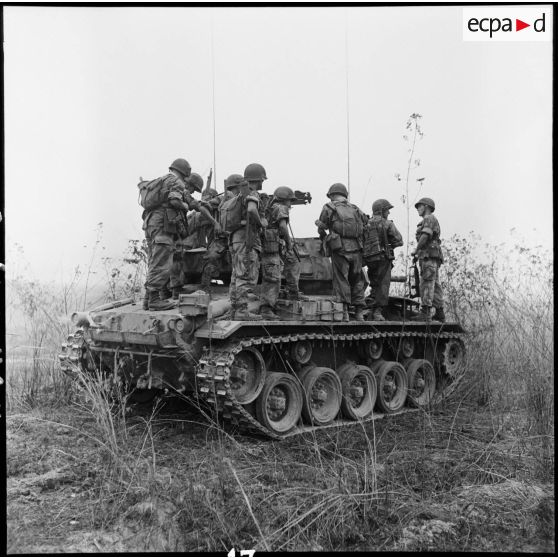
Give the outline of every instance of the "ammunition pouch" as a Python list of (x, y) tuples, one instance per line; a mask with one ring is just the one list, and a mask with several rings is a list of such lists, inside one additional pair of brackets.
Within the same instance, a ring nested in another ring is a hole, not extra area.
[(342, 240), (339, 234), (335, 232), (330, 232), (326, 237), (325, 242), (329, 252), (331, 253), (338, 252), (342, 250), (343, 246)]
[(165, 233), (173, 235), (177, 235), (181, 238), (186, 238), (188, 235), (186, 220), (182, 211), (172, 208), (166, 208), (164, 211), (164, 222), (163, 226)]
[(439, 259), (441, 264), (443, 261), (443, 256), (441, 248), (439, 242), (432, 242), (425, 251), (426, 252), (426, 256), (430, 258), (435, 258)]
[(279, 241), (279, 233), (277, 229), (268, 229), (270, 228), (264, 230), (263, 235), (263, 252), (266, 254), (275, 254), (279, 253), (280, 242)]

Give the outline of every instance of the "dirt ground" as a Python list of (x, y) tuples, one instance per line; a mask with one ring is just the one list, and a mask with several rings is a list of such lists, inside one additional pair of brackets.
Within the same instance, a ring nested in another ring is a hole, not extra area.
[[(160, 416), (151, 425), (150, 436), (145, 436), (145, 420), (140, 416), (128, 420), (122, 465), (104, 447), (91, 414), (73, 406), (13, 413), (7, 417), (7, 529), (9, 554), (162, 552), (215, 552), (224, 555), (232, 546), (287, 551), (454, 551), (554, 553), (554, 485), (530, 477), (528, 457), (522, 452), (512, 427), (479, 427), (480, 414), (442, 414), (419, 424), (416, 414), (391, 418), (367, 427), (366, 436), (343, 428), (317, 436), (273, 442), (236, 435), (233, 439), (209, 427), (192, 414)], [(361, 460), (366, 440), (375, 439), (375, 464)], [(420, 447), (414, 445), (417, 428), (429, 429)], [(361, 506), (368, 494), (375, 494), (372, 509)], [(293, 530), (276, 535), (276, 531), (291, 521)], [(315, 518), (306, 525), (303, 515)]]

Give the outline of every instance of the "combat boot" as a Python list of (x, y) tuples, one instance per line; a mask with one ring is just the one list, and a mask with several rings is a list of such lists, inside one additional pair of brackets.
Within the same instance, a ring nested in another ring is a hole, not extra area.
[(383, 315), (380, 307), (377, 307), (373, 309), (373, 312), (371, 320), (374, 321), (385, 321), (385, 317)]
[(169, 299), (173, 297), (173, 294), (174, 288), (172, 292), (169, 288), (165, 287), (164, 288), (160, 290), (159, 295), (160, 293), (160, 298), (161, 300), (165, 300)]
[(163, 310), (169, 310), (175, 307), (175, 303), (171, 301), (163, 300), (161, 299), (159, 291), (149, 291), (148, 308), (150, 311)]
[(258, 321), (262, 319), (262, 317), (260, 314), (256, 314), (249, 311), (247, 303), (239, 304), (234, 314), (234, 320), (241, 321)]
[(362, 306), (358, 306), (360, 307), (355, 307), (355, 318), (354, 316), (355, 321), (363, 321), (365, 320), (365, 316), (367, 312), (366, 308)]
[(431, 308), (430, 306), (421, 306), (420, 311), (417, 315), (411, 318), (411, 321), (422, 322), (430, 322), (431, 320), (430, 312)]
[(432, 318), (432, 320), (438, 321), (442, 323), (446, 321), (446, 319), (443, 307), (435, 307), (435, 312)]
[(278, 320), (281, 318), (274, 312), (272, 307), (268, 305), (262, 305), (260, 309), (261, 317), (261, 319), (266, 320)]

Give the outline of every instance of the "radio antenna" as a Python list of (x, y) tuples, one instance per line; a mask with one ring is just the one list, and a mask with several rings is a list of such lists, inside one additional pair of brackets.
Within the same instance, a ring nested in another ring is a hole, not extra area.
[(348, 12), (345, 7), (345, 57), (346, 91), (346, 119), (347, 153), (347, 187), (350, 199), (350, 122), (349, 99), (349, 79), (348, 56)]
[(210, 21), (211, 25), (211, 61), (212, 83), (212, 108), (213, 130), (213, 162), (214, 176), (213, 181), (216, 186), (218, 184), (217, 179), (217, 172), (216, 149), (216, 129), (215, 106), (215, 67), (214, 44), (214, 13), (211, 9), (211, 17)]

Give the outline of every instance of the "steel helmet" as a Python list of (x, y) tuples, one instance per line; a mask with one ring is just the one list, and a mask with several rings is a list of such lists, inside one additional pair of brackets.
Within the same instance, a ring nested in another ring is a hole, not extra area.
[(422, 204), (430, 206), (432, 211), (436, 210), (435, 209), (435, 203), (432, 199), (424, 197), (425, 198), (421, 198), (418, 202), (415, 203), (415, 208), (417, 208), (419, 204)]
[(224, 180), (224, 184), (227, 191), (235, 187), (237, 187), (241, 185), (244, 180), (243, 176), (239, 174), (232, 174), (228, 177)]
[(346, 186), (341, 183), (335, 183), (330, 187), (328, 191), (327, 196), (330, 197), (335, 194), (340, 194), (346, 197), (348, 197), (348, 192)]
[(288, 187), (284, 186), (279, 186), (274, 192), (274, 197), (279, 200), (289, 200), (294, 201), (296, 198), (292, 189)]
[(380, 213), (385, 210), (388, 210), (394, 207), (388, 200), (384, 199), (379, 199), (375, 201), (374, 201), (372, 205), (372, 213), (375, 214)]
[(267, 179), (265, 168), (261, 164), (255, 163), (251, 163), (245, 168), (244, 173), (244, 179), (250, 182), (253, 181), (262, 181)]
[(218, 196), (219, 195), (217, 191), (217, 190), (211, 188), (204, 190), (202, 197), (208, 199), (212, 199)]
[(184, 158), (179, 158), (175, 160), (172, 163), (169, 168), (174, 170), (178, 172), (185, 177), (189, 177), (191, 173), (191, 168), (190, 164)]
[(196, 173), (192, 173), (188, 178), (187, 180), (187, 184), (191, 185), (196, 191), (201, 192), (202, 189), (204, 185), (204, 183), (203, 179), (200, 175)]

